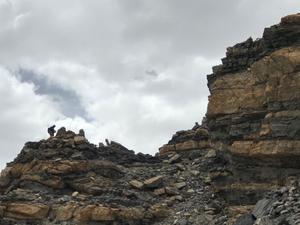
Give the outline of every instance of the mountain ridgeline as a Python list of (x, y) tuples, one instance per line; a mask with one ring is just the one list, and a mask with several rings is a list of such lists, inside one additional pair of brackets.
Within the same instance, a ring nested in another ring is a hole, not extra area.
[(282, 18), (280, 23), (264, 30), (263, 37), (254, 41), (250, 38), (245, 41), (227, 49), (226, 57), (222, 59), (222, 65), (213, 67), (213, 73), (207, 76), (210, 93), (207, 113), (201, 124), (185, 131), (178, 131), (167, 144), (163, 145), (156, 156), (137, 154), (118, 143), (113, 141), (96, 146), (88, 141), (83, 132), (76, 133), (61, 127), (55, 136), (38, 142), (27, 142), (17, 157), (2, 171), (0, 179), (0, 225), (52, 225), (56, 224), (69, 225), (73, 224), (84, 225), (237, 225), (293, 225), (300, 224), (300, 58), (300, 14), (293, 14)]

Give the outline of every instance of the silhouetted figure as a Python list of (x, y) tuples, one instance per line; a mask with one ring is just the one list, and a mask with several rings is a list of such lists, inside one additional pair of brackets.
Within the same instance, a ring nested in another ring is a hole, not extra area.
[(110, 146), (110, 143), (108, 139), (105, 139), (106, 145), (109, 146)]
[(195, 121), (195, 124), (193, 128), (191, 129), (194, 130), (198, 130), (196, 129), (200, 128), (200, 126), (197, 121), (196, 123)]
[(56, 132), (55, 127), (57, 126), (54, 125), (48, 128), (48, 132), (51, 138), (52, 137), (53, 137)]
[(83, 129), (80, 129), (79, 132), (79, 136), (81, 136), (85, 137), (85, 133)]

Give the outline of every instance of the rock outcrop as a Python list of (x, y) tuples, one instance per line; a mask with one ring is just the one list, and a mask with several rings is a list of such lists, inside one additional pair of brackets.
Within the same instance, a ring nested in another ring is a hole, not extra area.
[(222, 65), (213, 74), (208, 76), (208, 85), (211, 93), (206, 116), (211, 139), (217, 149), (228, 153), (230, 160), (230, 170), (233, 175), (215, 178), (216, 184), (224, 194), (228, 200), (234, 204), (240, 202), (247, 204), (253, 204), (265, 192), (287, 183), (287, 177), (300, 173), (300, 58), (300, 15), (293, 15), (282, 18), (281, 23), (265, 30), (263, 38), (253, 42), (249, 40), (228, 49), (227, 53)]
[[(286, 185), (291, 177), (299, 177), (300, 171), (300, 31), (300, 13), (282, 18), (281, 23), (265, 29), (262, 39), (254, 41), (250, 38), (244, 42), (227, 49), (226, 57), (221, 60), (223, 64), (213, 68), (213, 74), (208, 75), (208, 85), (210, 92), (208, 107), (204, 124), (201, 125), (208, 131), (205, 139), (195, 143), (194, 138), (195, 131), (182, 131), (176, 134), (171, 141), (160, 149), (162, 155), (166, 154), (171, 151), (192, 150), (200, 150), (214, 149), (219, 156), (225, 161), (222, 170), (217, 171), (213, 168), (210, 174), (211, 181), (216, 190), (226, 201), (231, 207), (237, 211), (243, 208), (249, 210), (266, 192)], [(185, 148), (177, 147), (181, 145), (189, 146)], [(175, 137), (182, 135), (184, 140)], [(184, 133), (193, 134), (189, 136)]]
[(88, 141), (83, 130), (77, 134), (64, 128), (59, 129), (55, 137), (37, 142), (28, 142), (13, 162), (7, 164), (0, 177), (0, 225), (52, 225), (56, 224), (119, 225), (170, 225), (188, 225), (192, 224), (215, 225), (267, 225), (300, 224), (299, 184), (300, 178), (300, 13), (282, 18), (280, 24), (265, 29), (263, 37), (255, 41), (251, 39), (227, 49), (226, 57), (222, 61), (222, 65), (213, 68), (213, 74), (207, 76), (210, 93), (207, 113), (201, 125), (196, 124), (191, 130), (177, 132), (168, 143), (160, 148), (159, 154), (155, 157), (141, 153), (137, 154), (116, 142), (107, 140), (105, 145), (101, 143), (97, 146)]
[[(200, 153), (192, 158), (197, 160), (192, 164), (188, 155), (170, 154), (162, 158), (141, 154), (136, 154), (115, 141), (108, 142), (106, 146), (101, 143), (98, 147), (88, 142), (82, 133), (78, 134), (61, 127), (55, 137), (37, 142), (28, 142), (13, 162), (9, 163), (0, 176), (0, 225), (21, 225), (30, 224), (34, 225), (75, 224), (131, 225), (152, 224), (181, 224), (185, 221), (193, 224), (208, 223), (212, 221), (220, 225), (226, 221), (225, 210), (220, 209), (224, 203), (222, 199), (215, 198), (213, 189), (204, 181), (200, 172), (200, 168), (206, 159)], [(212, 156), (209, 160), (214, 160)]]

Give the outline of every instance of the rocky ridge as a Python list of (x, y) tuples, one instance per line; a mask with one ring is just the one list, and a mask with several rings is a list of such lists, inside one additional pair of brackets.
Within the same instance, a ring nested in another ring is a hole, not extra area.
[(216, 196), (213, 189), (203, 179), (204, 172), (200, 168), (204, 165), (218, 160), (215, 154), (195, 151), (184, 154), (169, 154), (163, 158), (140, 154), (136, 154), (116, 142), (111, 142), (105, 146), (101, 143), (98, 147), (92, 144), (83, 136), (61, 128), (54, 137), (36, 142), (28, 142), (13, 162), (9, 163), (1, 175), (0, 182), (0, 224), (6, 225), (45, 224), (51, 225), (56, 224), (128, 224), (132, 225), (139, 224), (190, 224), (207, 223), (222, 224), (227, 220), (226, 211), (222, 208), (224, 201)]
[(77, 134), (64, 128), (59, 129), (55, 137), (37, 142), (28, 142), (13, 162), (8, 163), (0, 178), (0, 224), (7, 225), (39, 225), (69, 224), (112, 225), (166, 224), (183, 225), (195, 224), (220, 225), (230, 224), (241, 225), (269, 225), (300, 224), (299, 183), (300, 177), (300, 13), (282, 18), (281, 23), (266, 29), (262, 38), (255, 41), (251, 39), (227, 49), (226, 58), (222, 59), (223, 64), (214, 68), (212, 74), (207, 76), (210, 93), (207, 113), (201, 125), (194, 126), (191, 130), (177, 132), (167, 144), (161, 147), (158, 156), (137, 154), (116, 142), (110, 142), (97, 146), (88, 142), (82, 130)]

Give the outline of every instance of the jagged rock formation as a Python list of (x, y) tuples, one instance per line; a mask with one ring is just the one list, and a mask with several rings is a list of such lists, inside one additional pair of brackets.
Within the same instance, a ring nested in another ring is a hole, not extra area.
[[(61, 128), (54, 137), (36, 142), (28, 142), (13, 162), (8, 164), (6, 169), (2, 172), (0, 180), (0, 225), (7, 225), (15, 224), (20, 225), (30, 224), (34, 225), (71, 224), (115, 225), (166, 224), (187, 224), (187, 218), (194, 224), (208, 224), (214, 220), (214, 224), (224, 224), (226, 211), (222, 207), (223, 201), (215, 196), (213, 190), (202, 178), (204, 171), (200, 172), (202, 165), (218, 160), (214, 155), (205, 156), (204, 152), (185, 155), (171, 154), (163, 159), (142, 154), (136, 154), (116, 142), (111, 142), (105, 147), (102, 143), (98, 147), (88, 142), (85, 137)], [(189, 158), (193, 157), (193, 165)]]
[[(173, 147), (182, 143), (181, 139), (173, 137), (171, 141), (160, 149), (161, 154), (171, 151), (212, 148), (222, 155), (226, 163), (222, 171), (211, 171), (210, 177), (214, 186), (220, 195), (224, 197), (229, 205), (238, 212), (243, 208), (247, 211), (260, 198), (269, 190), (273, 190), (288, 183), (289, 177), (294, 176), (299, 177), (300, 171), (300, 50), (300, 14), (283, 17), (280, 24), (265, 29), (263, 37), (255, 41), (251, 39), (227, 49), (226, 57), (222, 61), (222, 65), (213, 68), (213, 74), (208, 75), (208, 86), (210, 91), (209, 102), (204, 126), (208, 129), (207, 139), (201, 141), (196, 145), (191, 145), (185, 149)], [(184, 138), (184, 143), (194, 143), (193, 138)], [(177, 136), (185, 133), (181, 131)]]
[(109, 142), (96, 146), (88, 142), (82, 130), (77, 134), (62, 127), (54, 137), (36, 142), (28, 142), (13, 162), (9, 163), (0, 178), (0, 225), (7, 225), (35, 225), (74, 224), (105, 225), (138, 225), (143, 224), (170, 225), (187, 225), (191, 224), (218, 225), (232, 224), (239, 225), (279, 225), (300, 223), (299, 185), (300, 175), (300, 13), (282, 18), (281, 23), (265, 29), (263, 37), (255, 41), (251, 39), (227, 49), (226, 57), (222, 61), (222, 65), (213, 68), (213, 74), (208, 75), (208, 85), (210, 92), (207, 114), (201, 125), (197, 125), (190, 130), (177, 132), (167, 144), (160, 148), (160, 154), (155, 157), (131, 151), (117, 142)]
[(300, 224), (300, 204), (299, 183), (295, 180), (288, 187), (284, 187), (280, 189), (273, 192), (267, 194), (266, 197), (257, 202), (255, 206), (251, 212), (243, 215), (237, 219), (235, 225), (248, 225), (246, 224), (264, 225), (281, 224), (294, 225)]
[(208, 108), (206, 116), (212, 142), (222, 144), (218, 149), (229, 153), (231, 164), (230, 170), (232, 174), (214, 178), (227, 200), (235, 204), (239, 202), (246, 204), (254, 204), (258, 197), (268, 190), (286, 184), (286, 178), (299, 174), (300, 170), (300, 59), (300, 15), (294, 15), (283, 18), (280, 24), (265, 30), (263, 38), (254, 42), (248, 41), (228, 49), (227, 56), (223, 61), (223, 65), (213, 74), (208, 76), (210, 93)]

